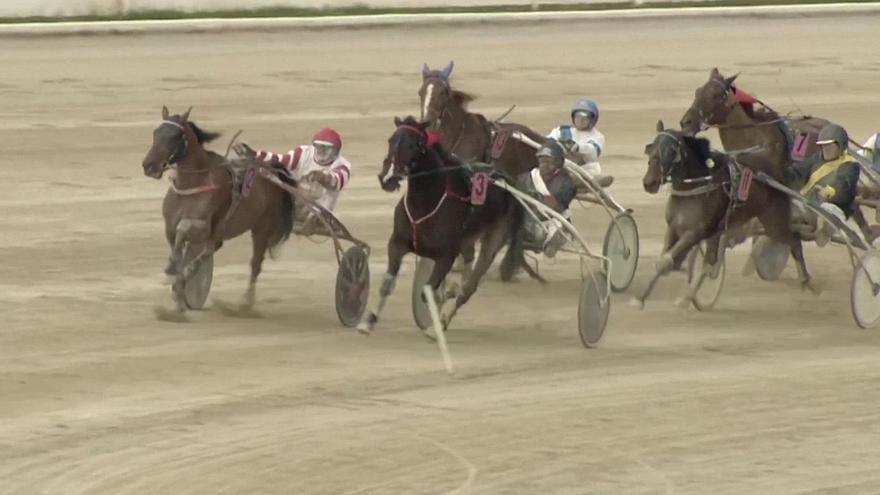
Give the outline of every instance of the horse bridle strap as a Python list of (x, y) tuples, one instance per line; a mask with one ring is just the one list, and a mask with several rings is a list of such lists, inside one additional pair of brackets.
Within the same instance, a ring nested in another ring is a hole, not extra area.
[(188, 139), (187, 139), (184, 126), (176, 122), (166, 119), (162, 121), (160, 125), (170, 125), (177, 128), (181, 131), (181, 137), (182, 135), (181, 143), (168, 159), (167, 164), (171, 165), (175, 164), (184, 158), (188, 151)]

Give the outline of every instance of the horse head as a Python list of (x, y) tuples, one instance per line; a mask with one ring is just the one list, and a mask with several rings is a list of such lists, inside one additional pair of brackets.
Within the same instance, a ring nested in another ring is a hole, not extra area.
[(695, 175), (706, 175), (710, 173), (707, 163), (710, 157), (710, 144), (707, 139), (688, 136), (682, 131), (671, 129), (665, 129), (662, 121), (658, 121), (656, 129), (657, 134), (652, 142), (645, 147), (645, 153), (648, 157), (648, 169), (643, 178), (643, 186), (646, 192), (653, 194), (658, 192), (662, 184)]
[(447, 107), (452, 101), (454, 96), (449, 79), (455, 63), (451, 60), (446, 67), (440, 70), (431, 70), (428, 65), (424, 64), (422, 72), (422, 84), (418, 93), (420, 97), (421, 109), (421, 113), (420, 122), (430, 124), (435, 127), (439, 127), (440, 120), (446, 112)]
[(729, 116), (735, 106), (735, 97), (732, 90), (734, 81), (738, 76), (724, 77), (717, 68), (713, 68), (707, 82), (700, 87), (696, 89), (694, 99), (691, 105), (685, 113), (680, 122), (681, 129), (686, 135), (693, 136), (710, 126), (723, 124)]
[(410, 174), (420, 161), (424, 159), (428, 146), (427, 123), (421, 123), (410, 116), (403, 120), (397, 117), (393, 118), (396, 129), (388, 141), (388, 150), (384, 160), (382, 169), (378, 177), (383, 191), (394, 192), (400, 188), (400, 182)]
[(167, 169), (185, 160), (190, 154), (193, 148), (217, 138), (219, 134), (205, 132), (189, 120), (191, 107), (181, 115), (170, 115), (167, 107), (163, 106), (162, 111), (162, 120), (153, 132), (153, 142), (142, 163), (144, 174), (149, 177), (160, 179)]

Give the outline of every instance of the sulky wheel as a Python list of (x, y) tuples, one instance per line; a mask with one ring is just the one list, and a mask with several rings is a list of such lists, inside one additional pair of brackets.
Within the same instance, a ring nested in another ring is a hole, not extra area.
[(354, 327), (359, 323), (367, 305), (369, 293), (370, 278), (367, 252), (360, 246), (355, 245), (349, 248), (343, 255), (340, 261), (336, 279), (335, 296), (336, 312), (341, 323), (347, 327)]
[(851, 290), (851, 309), (854, 318), (859, 327), (866, 329), (876, 328), (880, 323), (880, 254), (870, 250), (860, 260), (854, 271)]
[[(704, 278), (694, 297), (693, 302), (694, 307), (700, 311), (709, 311), (717, 302), (721, 293), (725, 276), (726, 268), (726, 258), (722, 251), (720, 255), (719, 265), (716, 269), (715, 273), (710, 274)], [(688, 284), (690, 285), (703, 273), (705, 247), (705, 243), (701, 243), (693, 248), (688, 256)]]
[[(199, 310), (203, 309), (209, 295), (213, 278), (213, 255), (201, 259), (198, 268), (185, 283), (183, 292), (186, 305), (190, 310)], [(181, 266), (186, 267), (190, 260), (194, 258), (199, 250), (193, 249), (188, 249)]]
[(790, 253), (790, 246), (775, 242), (770, 237), (764, 236), (757, 236), (753, 243), (751, 256), (753, 257), (756, 272), (761, 279), (767, 281), (774, 281), (779, 279), (787, 264)]
[(629, 287), (634, 277), (638, 263), (639, 255), (639, 235), (637, 225), (631, 214), (627, 212), (618, 214), (608, 227), (603, 246), (603, 255), (611, 260), (610, 275), (611, 289), (615, 292), (622, 292)]
[(578, 309), (578, 328), (580, 339), (585, 347), (590, 348), (595, 347), (603, 337), (609, 316), (611, 299), (608, 294), (608, 283), (605, 273), (597, 271), (584, 278), (580, 294)]

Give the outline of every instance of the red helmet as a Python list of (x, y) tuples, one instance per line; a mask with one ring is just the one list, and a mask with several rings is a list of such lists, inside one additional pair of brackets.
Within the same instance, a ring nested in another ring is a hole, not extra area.
[(332, 146), (338, 151), (341, 150), (342, 144), (342, 140), (339, 134), (331, 128), (323, 128), (316, 133), (313, 138), (313, 144), (320, 144)]

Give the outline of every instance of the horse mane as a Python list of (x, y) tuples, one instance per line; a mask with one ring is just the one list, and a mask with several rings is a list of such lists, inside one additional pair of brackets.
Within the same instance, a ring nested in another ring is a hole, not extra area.
[(191, 128), (196, 136), (199, 144), (203, 144), (208, 143), (220, 137), (221, 133), (208, 132), (201, 129), (198, 125), (191, 121), (187, 122)]
[(472, 101), (476, 100), (476, 96), (466, 92), (455, 89), (451, 90), (452, 101), (459, 107), (463, 109)]

